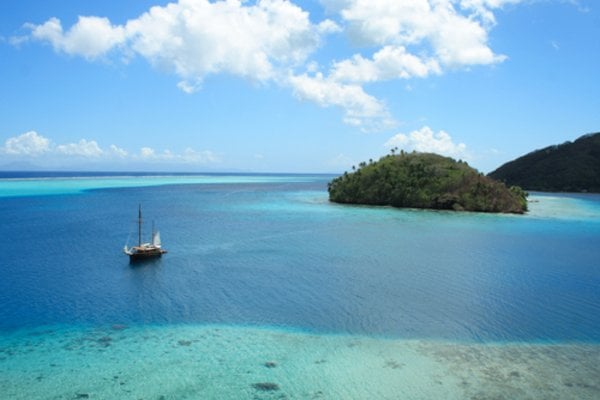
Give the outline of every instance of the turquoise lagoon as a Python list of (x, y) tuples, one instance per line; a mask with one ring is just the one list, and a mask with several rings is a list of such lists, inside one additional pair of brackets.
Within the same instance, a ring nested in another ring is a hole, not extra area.
[[(105, 176), (12, 177), (0, 180), (0, 355), (0, 398), (21, 399), (598, 399), (600, 393), (600, 195), (532, 194), (529, 214), (521, 216), (340, 206), (327, 202), (326, 183), (332, 177), (317, 175), (225, 175)], [(156, 222), (169, 253), (158, 261), (132, 266), (120, 251), (127, 240), (134, 242), (137, 205), (143, 205), (148, 237), (152, 219)]]

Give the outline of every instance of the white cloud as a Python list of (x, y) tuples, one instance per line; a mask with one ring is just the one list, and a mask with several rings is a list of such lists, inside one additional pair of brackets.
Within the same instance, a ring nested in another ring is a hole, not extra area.
[(4, 147), (0, 147), (0, 154), (4, 154), (14, 159), (20, 159), (34, 157), (54, 162), (58, 161), (62, 162), (72, 158), (81, 161), (82, 158), (96, 162), (114, 162), (118, 160), (127, 161), (160, 162), (168, 162), (172, 164), (204, 164), (217, 163), (221, 161), (219, 156), (210, 150), (197, 151), (190, 147), (186, 148), (179, 154), (168, 149), (158, 152), (150, 147), (142, 147), (137, 154), (131, 154), (126, 150), (112, 143), (106, 151), (94, 140), (81, 139), (77, 142), (54, 145), (51, 140), (33, 131), (17, 136), (6, 139)]
[[(494, 11), (508, 4), (515, 4), (525, 0), (320, 0), (332, 18), (312, 23), (308, 12), (289, 0), (179, 0), (163, 6), (156, 6), (121, 25), (115, 25), (108, 19), (94, 16), (82, 17), (69, 29), (64, 30), (59, 19), (53, 17), (39, 25), (27, 24), (30, 39), (50, 43), (56, 51), (84, 57), (90, 60), (105, 57), (112, 51), (118, 52), (125, 61), (136, 56), (144, 58), (157, 69), (175, 74), (179, 80), (177, 86), (186, 93), (198, 92), (208, 75), (228, 74), (259, 82), (271, 82), (292, 88), (297, 97), (315, 102), (321, 106), (335, 106), (344, 110), (344, 122), (361, 128), (390, 127), (391, 117), (383, 102), (365, 91), (363, 84), (399, 79), (424, 78), (442, 73), (448, 69), (500, 63), (507, 57), (494, 53), (488, 43), (488, 34), (495, 24)], [(311, 57), (327, 35), (344, 31), (354, 42), (365, 46), (351, 58), (332, 61), (330, 70), (324, 74), (319, 73), (318, 65)]]
[(212, 3), (207, 0), (181, 0), (163, 7), (155, 7), (135, 20), (128, 21), (126, 28), (132, 50), (146, 58), (155, 66), (175, 72), (182, 80), (179, 87), (189, 92), (198, 88), (205, 76), (218, 73), (226, 73), (259, 81), (266, 81), (275, 77), (279, 68), (302, 63), (318, 44), (317, 29), (309, 22), (308, 13), (290, 2), (281, 0), (260, 0), (254, 5), (245, 5), (239, 0), (220, 1)]
[(162, 152), (158, 153), (153, 149), (149, 147), (141, 147), (139, 154), (133, 158), (139, 158), (146, 161), (179, 163), (184, 164), (204, 164), (220, 162), (220, 158), (215, 154), (209, 150), (201, 151), (197, 151), (189, 147), (185, 149), (181, 154), (175, 153), (168, 149), (163, 150)]
[(52, 18), (41, 25), (26, 24), (27, 28), (31, 29), (31, 37), (37, 40), (49, 42), (56, 51), (61, 51), (73, 55), (79, 55), (89, 59), (94, 59), (103, 55), (118, 45), (125, 41), (125, 31), (123, 27), (119, 26), (113, 26), (107, 18), (91, 17), (82, 17), (80, 16), (77, 23), (70, 28), (68, 32), (64, 33), (60, 20), (56, 18)]
[(180, 158), (187, 163), (203, 163), (201, 164), (219, 162), (220, 158), (212, 152), (207, 150), (203, 151), (197, 151), (191, 148), (186, 148)]
[(13, 137), (6, 140), (3, 152), (7, 154), (14, 155), (37, 156), (50, 151), (51, 147), (50, 140), (40, 135), (34, 131), (29, 131), (19, 136)]
[(483, 24), (477, 20), (457, 14), (449, 8), (444, 8), (439, 13), (436, 23), (440, 26), (428, 34), (435, 53), (442, 63), (448, 66), (463, 66), (493, 64), (506, 60), (506, 56), (502, 55), (496, 55), (487, 44), (488, 38), (488, 33)]
[[(354, 42), (368, 49), (375, 49), (373, 55), (356, 54), (350, 58), (334, 62), (326, 77), (308, 82), (306, 78), (291, 82), (297, 94), (323, 105), (334, 104), (346, 110), (345, 122), (362, 126), (362, 118), (375, 116), (381, 120), (390, 120), (382, 102), (364, 92), (362, 84), (401, 79), (423, 78), (443, 73), (445, 69), (498, 63), (504, 60), (506, 56), (495, 54), (488, 45), (488, 33), (495, 23), (493, 10), (510, 3), (516, 3), (522, 0), (320, 0), (329, 12), (338, 13), (345, 24), (346, 32)], [(355, 92), (339, 90), (347, 87), (360, 88), (360, 96)], [(322, 90), (338, 89), (326, 97), (321, 95)]]
[(129, 153), (125, 150), (113, 144), (110, 147), (110, 152), (111, 154), (120, 158), (126, 158), (128, 154)]
[(90, 158), (96, 158), (101, 156), (104, 153), (95, 140), (90, 141), (84, 140), (86, 139), (82, 139), (77, 143), (70, 143), (56, 146), (56, 153), (72, 156), (78, 156)]
[(364, 130), (370, 130), (376, 125), (384, 124), (388, 126), (394, 124), (384, 103), (372, 96), (366, 93), (360, 85), (354, 84), (344, 84), (331, 79), (326, 78), (320, 73), (313, 76), (309, 76), (306, 74), (290, 77), (289, 81), (296, 95), (301, 99), (313, 101), (323, 107), (334, 106), (341, 107), (345, 112), (344, 121), (349, 124), (359, 127)]
[(495, 24), (495, 18), (492, 11), (494, 9), (502, 8), (506, 5), (512, 4), (516, 4), (524, 1), (525, 0), (460, 0), (460, 5), (463, 9), (467, 10), (471, 10), (475, 12), (483, 21), (489, 24)]
[[(386, 46), (374, 54), (372, 61), (357, 54), (353, 58), (339, 62), (334, 63), (328, 76), (319, 73), (290, 76), (289, 82), (298, 98), (315, 102), (323, 107), (336, 106), (344, 110), (344, 123), (358, 127), (364, 131), (375, 130), (392, 127), (395, 123), (383, 101), (365, 92), (361, 84), (401, 78), (425, 77), (432, 73), (436, 74), (440, 73), (440, 67), (435, 59), (424, 60), (406, 52), (405, 47)], [(314, 71), (318, 68), (312, 63), (309, 68)]]
[[(318, 46), (322, 35), (338, 32), (342, 29), (336, 22), (326, 19), (316, 25), (310, 22), (308, 13), (291, 2), (283, 0), (259, 0), (253, 3), (236, 0), (219, 1), (197, 0), (182, 0), (163, 6), (153, 7), (147, 12), (123, 25), (112, 25), (108, 19), (95, 17), (80, 17), (77, 23), (65, 32), (58, 18), (52, 18), (40, 25), (27, 24), (33, 39), (50, 43), (56, 51), (80, 55), (88, 59), (97, 58), (116, 48), (121, 49), (126, 57), (139, 54), (159, 69), (175, 73), (180, 79), (178, 87), (189, 94), (198, 90), (207, 75), (224, 73), (262, 82), (273, 80), (280, 84), (292, 86), (299, 97), (316, 102), (320, 105), (337, 105), (346, 111), (345, 122), (364, 127), (364, 118), (377, 118), (388, 113), (380, 101), (369, 95), (359, 85), (347, 85), (301, 76), (288, 81), (289, 68), (304, 67), (308, 57)], [(157, 156), (144, 153), (143, 157)]]
[(279, 68), (292, 66), (303, 62), (319, 43), (319, 33), (333, 32), (340, 28), (332, 21), (326, 20), (318, 26), (312, 25), (306, 12), (289, 1), (281, 0), (260, 0), (251, 6), (240, 0), (232, 0), (211, 2), (207, 0), (182, 0), (162, 7), (154, 6), (147, 12), (123, 25), (112, 25), (108, 19), (96, 17), (80, 17), (77, 23), (64, 33), (60, 20), (52, 18), (40, 25), (27, 24), (33, 39), (49, 42), (57, 50), (91, 59), (104, 55), (117, 47), (121, 47), (125, 55), (138, 54), (158, 68), (175, 73), (181, 80), (178, 86), (188, 93), (198, 89), (206, 76), (211, 74), (226, 73), (259, 81), (265, 81), (275, 78)]
[(335, 33), (342, 32), (343, 30), (338, 24), (333, 21), (329, 19), (327, 19), (318, 24), (318, 32), (321, 33)]
[(152, 158), (156, 157), (155, 150), (149, 147), (142, 147), (140, 150), (140, 157), (144, 159)]
[(401, 78), (406, 79), (417, 77), (423, 78), (432, 73), (436, 74), (440, 74), (440, 67), (437, 61), (433, 59), (424, 60), (414, 55), (408, 53), (403, 46), (385, 46), (374, 55), (372, 60), (366, 59), (358, 54), (349, 59), (334, 64), (331, 73), (331, 79), (338, 81), (356, 82), (359, 83), (374, 82)]
[(29, 36), (12, 36), (7, 39), (0, 37), (0, 42), (5, 41), (5, 40), (11, 45), (18, 48), (23, 44), (29, 41)]
[(515, 3), (519, 0), (448, 0), (321, 0), (328, 8), (338, 11), (348, 26), (348, 33), (356, 43), (373, 46), (402, 46), (409, 47), (417, 54), (428, 54), (427, 58), (433, 57), (445, 66), (466, 66), (480, 64), (491, 64), (503, 61), (505, 56), (495, 54), (488, 46), (488, 32), (494, 22), (492, 10), (508, 3)]
[(420, 152), (430, 152), (452, 157), (457, 158), (470, 159), (465, 143), (454, 143), (450, 135), (444, 131), (440, 131), (436, 133), (428, 126), (425, 126), (420, 129), (412, 132), (407, 135), (400, 133), (389, 139), (384, 145), (388, 147), (397, 147), (409, 151), (414, 150)]

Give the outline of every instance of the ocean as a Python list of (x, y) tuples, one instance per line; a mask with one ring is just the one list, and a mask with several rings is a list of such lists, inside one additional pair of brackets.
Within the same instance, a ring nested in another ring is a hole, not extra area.
[[(478, 399), (600, 399), (600, 195), (532, 193), (527, 215), (500, 215), (337, 205), (327, 202), (328, 175), (240, 174), (190, 174), (4, 173), (0, 178), (0, 335), (0, 399)], [(131, 265), (122, 247), (137, 243), (137, 210), (141, 204), (144, 218), (143, 238), (148, 241), (154, 223), (168, 252), (161, 259)]]

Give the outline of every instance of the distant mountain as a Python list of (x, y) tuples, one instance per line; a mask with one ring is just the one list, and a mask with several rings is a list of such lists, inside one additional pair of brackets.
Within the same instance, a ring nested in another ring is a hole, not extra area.
[(456, 161), (450, 158), (428, 153), (403, 153), (384, 156), (380, 160), (361, 163), (355, 172), (347, 173), (332, 180), (328, 188), (330, 201), (338, 203), (433, 209), (443, 209), (448, 210), (515, 213), (522, 213), (527, 210), (526, 194), (518, 187), (507, 188), (504, 184), (483, 175), (463, 162)]
[(527, 190), (561, 192), (593, 192), (600, 193), (600, 133), (586, 134), (573, 142), (567, 142), (560, 145), (556, 145), (532, 152), (505, 164), (488, 175), (494, 179), (503, 181), (508, 185), (517, 185)]

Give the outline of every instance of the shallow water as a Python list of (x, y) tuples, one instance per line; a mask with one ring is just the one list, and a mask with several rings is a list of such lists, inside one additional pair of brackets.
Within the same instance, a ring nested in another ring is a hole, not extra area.
[(274, 174), (252, 175), (230, 175), (222, 174), (200, 175), (187, 174), (167, 175), (133, 174), (102, 174), (86, 173), (86, 176), (80, 176), (81, 173), (55, 173), (50, 176), (46, 176), (42, 173), (19, 173), (13, 174), (5, 172), (0, 172), (0, 197), (14, 197), (60, 195), (81, 193), (89, 190), (107, 188), (129, 188), (184, 184), (211, 184), (248, 183), (300, 182), (315, 179), (300, 175), (282, 175)]
[(332, 399), (597, 399), (600, 394), (600, 346), (587, 344), (536, 345), (528, 344), (460, 344), (449, 342), (414, 340), (387, 340), (345, 335), (318, 335), (264, 328), (264, 329), (225, 326), (187, 326), (110, 327), (90, 329), (74, 328), (49, 328), (15, 333), (3, 337), (0, 343), (0, 388), (4, 398), (19, 399)]
[[(524, 216), (442, 212), (334, 205), (327, 201), (325, 176), (189, 176), (105, 177), (0, 180), (0, 245), (0, 393), (10, 393), (9, 398), (134, 398), (266, 398), (391, 399), (466, 398), (598, 398), (600, 318), (600, 195), (531, 194), (530, 212)], [(119, 249), (135, 240), (137, 205), (143, 204), (147, 237), (154, 219), (169, 252), (161, 260), (132, 266)]]

